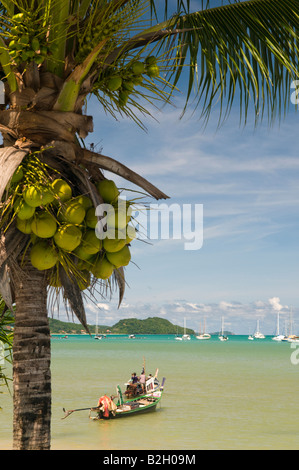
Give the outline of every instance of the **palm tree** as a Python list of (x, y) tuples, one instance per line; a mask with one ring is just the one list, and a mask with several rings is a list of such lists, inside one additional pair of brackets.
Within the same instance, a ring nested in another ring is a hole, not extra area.
[[(45, 213), (59, 229), (67, 219), (59, 218), (68, 205), (53, 183), (59, 179), (70, 186), (72, 200), (87, 194), (94, 208), (105, 200), (99, 182), (106, 181), (102, 170), (108, 170), (135, 184), (155, 199), (168, 198), (165, 194), (143, 178), (114, 159), (85, 148), (84, 139), (92, 129), (92, 117), (83, 114), (87, 97), (95, 96), (106, 113), (132, 119), (143, 128), (142, 117), (149, 114), (149, 103), (157, 105), (170, 102), (187, 70), (186, 104), (193, 105), (203, 119), (207, 119), (215, 102), (219, 101), (220, 119), (224, 119), (229, 112), (235, 97), (239, 98), (241, 115), (245, 121), (252, 102), (257, 120), (267, 114), (270, 120), (288, 108), (291, 81), (298, 77), (298, 46), (297, 39), (299, 6), (297, 0), (267, 0), (233, 1), (216, 9), (203, 0), (200, 11), (190, 12), (190, 0), (177, 0), (175, 13), (166, 0), (161, 14), (156, 0), (1, 0), (0, 51), (1, 76), (5, 86), (5, 103), (0, 110), (0, 128), (3, 138), (3, 147), (0, 152), (1, 177), (0, 184), (1, 210), (1, 252), (0, 291), (8, 308), (16, 306), (13, 354), (14, 422), (14, 449), (49, 449), (51, 409), (50, 340), (47, 301), (52, 298), (62, 299), (85, 327), (84, 295), (95, 296), (98, 289), (104, 293), (116, 285), (121, 303), (125, 284), (123, 263), (113, 265), (109, 275), (100, 275), (109, 253), (103, 245), (92, 260), (87, 261), (70, 249), (61, 248), (54, 236), (31, 232)], [(40, 199), (31, 218), (23, 219), (22, 231), (19, 216), (22, 204), (28, 204), (27, 191), (35, 191)], [(54, 260), (54, 265), (39, 267), (32, 261), (34, 249), (39, 261), (48, 257)], [(85, 220), (72, 224), (80, 229), (82, 240), (88, 230)]]

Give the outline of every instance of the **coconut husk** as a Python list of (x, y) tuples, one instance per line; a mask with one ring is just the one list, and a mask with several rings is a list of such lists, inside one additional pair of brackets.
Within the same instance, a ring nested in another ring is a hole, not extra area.
[(29, 149), (22, 149), (14, 147), (6, 147), (0, 150), (0, 165), (1, 169), (0, 184), (0, 200), (2, 197), (4, 192), (7, 185), (15, 171), (22, 161), (25, 156), (29, 153)]
[(20, 111), (14, 110), (5, 110), (0, 112), (0, 128), (4, 134), (8, 130), (13, 130), (15, 136), (19, 138), (25, 137), (40, 145), (46, 145), (53, 140), (59, 140), (69, 142), (76, 142), (76, 132), (80, 137), (85, 138), (89, 132), (93, 132), (93, 122), (91, 116), (82, 115), (70, 112), (46, 111)]
[(27, 244), (29, 237), (24, 234), (15, 228), (15, 224), (14, 223), (6, 230), (5, 235), (3, 232), (0, 239), (0, 268), (9, 258), (16, 259)]
[(0, 269), (0, 292), (3, 299), (8, 309), (12, 312), (13, 310), (13, 295), (10, 282), (9, 271), (8, 265), (5, 263), (2, 265)]
[[(14, 296), (13, 287), (11, 283), (10, 274), (10, 268), (12, 264), (17, 265), (15, 260), (20, 254), (26, 245), (28, 240), (28, 237), (16, 229), (14, 223), (7, 229), (6, 233), (1, 235), (0, 242), (0, 292), (8, 308), (12, 311), (12, 305), (14, 301)], [(18, 272), (23, 272), (19, 266), (18, 268)]]

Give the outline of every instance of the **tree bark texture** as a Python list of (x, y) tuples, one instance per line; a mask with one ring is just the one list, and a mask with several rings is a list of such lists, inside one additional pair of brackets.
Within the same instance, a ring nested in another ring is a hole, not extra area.
[(14, 403), (13, 434), (13, 450), (50, 450), (51, 395), (50, 348), (50, 333), (47, 312), (47, 286), (44, 273), (33, 268), (31, 264), (27, 262), (23, 272), (16, 265), (13, 278), (16, 300), (16, 311), (13, 350), (13, 381)]

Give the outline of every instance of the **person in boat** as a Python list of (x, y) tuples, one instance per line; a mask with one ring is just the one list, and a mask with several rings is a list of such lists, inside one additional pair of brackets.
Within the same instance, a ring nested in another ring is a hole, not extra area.
[(139, 379), (135, 371), (131, 374), (131, 378), (127, 386), (127, 388), (125, 394), (128, 397), (136, 396), (137, 394), (138, 385)]
[(110, 417), (110, 413), (114, 415), (115, 413), (116, 408), (117, 408), (113, 401), (113, 397), (108, 397), (105, 393), (105, 395), (100, 397), (98, 401), (97, 407), (99, 408), (99, 417), (102, 418), (108, 418)]
[(144, 370), (145, 369), (143, 369), (139, 378), (140, 385), (142, 390), (142, 393), (145, 393), (145, 389), (146, 377)]
[(135, 371), (133, 374), (132, 372), (131, 378), (131, 382), (133, 385), (137, 385), (138, 381), (138, 378)]

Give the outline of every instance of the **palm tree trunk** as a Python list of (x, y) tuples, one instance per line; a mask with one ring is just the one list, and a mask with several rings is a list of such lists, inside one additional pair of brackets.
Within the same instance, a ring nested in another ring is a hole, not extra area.
[(13, 383), (14, 401), (13, 446), (15, 450), (50, 450), (51, 392), (50, 353), (50, 333), (47, 312), (47, 286), (44, 273), (33, 268), (30, 262), (27, 262), (23, 272), (16, 266), (13, 278), (16, 304), (16, 312), (13, 347)]

